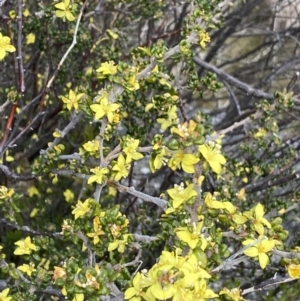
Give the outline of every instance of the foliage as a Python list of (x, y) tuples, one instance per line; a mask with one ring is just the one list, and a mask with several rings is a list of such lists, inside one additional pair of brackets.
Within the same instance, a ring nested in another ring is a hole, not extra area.
[[(284, 196), (287, 179), (281, 175), (292, 171), (291, 186), (297, 181), (298, 146), (285, 141), (289, 129), (284, 122), (289, 109), (298, 109), (299, 101), (288, 88), (271, 95), (256, 88), (249, 87), (200, 58), (208, 51), (216, 32), (226, 26), (227, 1), (143, 1), (135, 0), (113, 1), (37, 1), (7, 1), (2, 9), (0, 33), (0, 57), (2, 70), (0, 91), (1, 99), (0, 113), (3, 118), (2, 139), (0, 145), (2, 180), (0, 188), (1, 222), (0, 276), (3, 280), (0, 300), (90, 300), (175, 300), (246, 300), (247, 296), (268, 287), (300, 279), (299, 240), (291, 244), (286, 243), (289, 233), (284, 227), (282, 216), (287, 213), (292, 202), (265, 202), (277, 194)], [(203, 100), (207, 92), (216, 95), (225, 88), (232, 92), (228, 84), (240, 84), (259, 98), (253, 105), (252, 114), (217, 131), (214, 121), (203, 109), (190, 112), (184, 98)], [(247, 139), (232, 143), (232, 133), (241, 127)], [(256, 282), (259, 275), (264, 275), (264, 281), (249, 288), (242, 287), (246, 279)], [(148, 38), (134, 33), (142, 30), (145, 19), (148, 24)], [(170, 10), (179, 15), (174, 24), (165, 16)], [(271, 275), (276, 266), (285, 275), (278, 278)], [(151, 34), (151, 25), (157, 28), (157, 35)], [(297, 188), (290, 191), (297, 198)], [(208, 71), (202, 74), (199, 66)], [(286, 288), (292, 295), (294, 288)], [(265, 293), (262, 300), (270, 300)], [(233, 143), (233, 151), (227, 148)]]

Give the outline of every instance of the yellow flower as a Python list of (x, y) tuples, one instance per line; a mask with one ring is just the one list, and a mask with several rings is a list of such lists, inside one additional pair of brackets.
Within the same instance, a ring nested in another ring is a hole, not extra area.
[(54, 282), (59, 278), (65, 279), (67, 276), (65, 269), (61, 267), (55, 266), (54, 265), (53, 278)]
[(173, 297), (175, 293), (175, 289), (173, 285), (168, 283), (167, 282), (162, 284), (158, 282), (157, 282), (153, 285), (150, 288), (151, 293), (159, 300), (167, 300)]
[(193, 226), (192, 232), (186, 227), (180, 227), (175, 230), (176, 234), (179, 238), (179, 239), (188, 244), (191, 249), (195, 249), (200, 241), (201, 243), (201, 250), (205, 250), (207, 246), (207, 241), (203, 238), (201, 236), (201, 230), (203, 225), (203, 221), (197, 223), (197, 226), (195, 223)]
[[(165, 166), (168, 159), (164, 156), (166, 155), (166, 151), (164, 147), (163, 147), (155, 154), (155, 158), (152, 157), (150, 163), (150, 168), (152, 172), (159, 169), (164, 165)], [(153, 150), (155, 147), (154, 145)], [(152, 160), (153, 158), (153, 162)]]
[(177, 121), (178, 117), (176, 112), (177, 108), (175, 105), (171, 107), (168, 110), (167, 114), (167, 118), (159, 118), (158, 117), (157, 122), (161, 124), (161, 129), (164, 130), (165, 130)]
[(78, 293), (80, 294), (75, 294), (74, 299), (73, 297), (72, 301), (84, 301), (84, 294), (82, 293)]
[(218, 149), (209, 147), (208, 145), (200, 145), (199, 148), (199, 150), (202, 155), (215, 173), (220, 174), (221, 172), (221, 165), (225, 164), (226, 162), (226, 160), (222, 154), (220, 154)]
[(63, 19), (64, 22), (66, 19), (71, 22), (75, 20), (75, 18), (72, 13), (71, 10), (70, 0), (65, 0), (61, 2), (56, 4), (55, 7), (59, 10), (56, 10), (56, 16)]
[[(267, 254), (270, 251), (275, 247), (275, 241), (272, 239), (266, 239), (251, 247), (247, 248), (244, 252), (244, 254), (250, 257), (258, 257), (261, 268), (263, 269), (267, 266), (269, 262), (269, 258)], [(248, 239), (243, 242), (244, 246), (250, 244), (254, 242), (254, 240), (250, 239)]]
[(254, 213), (254, 218), (253, 222), (255, 230), (257, 231), (259, 235), (264, 235), (264, 225), (269, 228), (271, 228), (271, 225), (268, 220), (263, 217), (264, 213), (264, 208), (262, 204), (258, 203), (255, 208)]
[(192, 197), (197, 196), (197, 192), (194, 189), (194, 184), (190, 184), (184, 189), (183, 183), (179, 184), (181, 185), (174, 184), (174, 188), (167, 190), (168, 193), (173, 200), (172, 204), (175, 209), (179, 207), (185, 202), (192, 198)]
[(197, 122), (196, 124), (193, 120), (188, 121), (190, 122), (184, 122), (183, 124), (179, 124), (178, 127), (173, 127), (171, 130), (171, 132), (176, 134), (182, 138), (185, 139), (189, 137), (190, 136), (195, 133), (195, 130), (197, 126)]
[(96, 289), (99, 289), (100, 285), (97, 281), (95, 277), (87, 271), (86, 271), (85, 275), (86, 279), (86, 281), (85, 285), (88, 286), (92, 287)]
[(242, 201), (245, 201), (246, 199), (246, 195), (245, 188), (241, 188), (238, 193), (236, 193), (237, 198)]
[(31, 262), (28, 266), (28, 264), (24, 264), (16, 268), (18, 269), (25, 273), (29, 276), (31, 276), (32, 272), (36, 271), (35, 267), (34, 269), (35, 265), (32, 263)]
[(108, 250), (108, 251), (112, 251), (116, 249), (118, 249), (118, 252), (123, 253), (124, 253), (126, 244), (127, 244), (128, 239), (130, 235), (131, 234), (125, 234), (124, 236), (123, 234), (123, 239), (121, 240), (116, 240), (113, 242), (109, 243)]
[(101, 168), (97, 166), (96, 168), (92, 169), (89, 170), (95, 175), (90, 176), (88, 180), (88, 184), (90, 184), (94, 182), (99, 183), (97, 184), (102, 184), (105, 179), (105, 175), (110, 172), (109, 171), (108, 168)]
[(201, 280), (195, 283), (194, 292), (195, 298), (196, 296), (195, 300), (209, 299), (218, 297), (218, 295), (214, 293), (211, 289), (207, 288), (207, 285), (205, 279), (201, 279)]
[(13, 298), (11, 297), (9, 297), (8, 294), (10, 289), (8, 288), (4, 289), (0, 294), (0, 301), (9, 301)]
[(210, 38), (209, 34), (205, 31), (201, 31), (199, 34), (199, 43), (202, 49), (205, 50), (206, 46), (206, 43), (209, 42), (210, 42)]
[(198, 163), (200, 159), (198, 158), (193, 154), (184, 153), (184, 151), (180, 149), (175, 154), (169, 161), (168, 166), (173, 170), (174, 170), (179, 166), (187, 173), (195, 173), (194, 164)]
[(100, 223), (100, 219), (99, 216), (96, 216), (93, 221), (94, 228), (94, 232), (92, 233), (88, 233), (87, 236), (93, 238), (93, 244), (95, 245), (100, 241), (99, 237), (100, 235), (104, 235), (105, 233), (102, 229), (102, 227)]
[(130, 299), (134, 301), (135, 300), (140, 300), (140, 296), (142, 293), (142, 288), (140, 287), (141, 277), (142, 277), (140, 273), (138, 272), (133, 279), (133, 284), (132, 282), (133, 287), (128, 288), (125, 292), (125, 299)]
[(245, 299), (240, 295), (241, 291), (239, 288), (234, 288), (230, 290), (227, 288), (223, 288), (222, 291), (220, 291), (219, 295), (223, 295), (224, 294), (230, 297), (232, 299), (230, 300), (237, 301), (246, 301), (246, 299)]
[(36, 246), (32, 243), (31, 242), (31, 238), (29, 236), (24, 239), (25, 240), (20, 240), (14, 243), (19, 247), (14, 251), (15, 256), (16, 255), (23, 255), (27, 254), (27, 255), (31, 254), (31, 250), (36, 251)]
[(300, 276), (300, 265), (298, 264), (299, 265), (294, 264), (290, 264), (288, 267), (288, 273), (290, 277), (294, 279), (295, 278), (299, 278)]
[(72, 212), (75, 216), (75, 220), (81, 216), (85, 215), (91, 208), (90, 209), (89, 204), (92, 199), (90, 198), (87, 198), (83, 204), (81, 201), (78, 201), (76, 206), (74, 210)]
[(206, 204), (208, 208), (215, 209), (223, 209), (224, 207), (224, 206), (223, 202), (217, 201), (214, 196), (210, 193), (207, 193), (205, 199), (205, 204)]
[(264, 213), (265, 213), (264, 208), (265, 207), (261, 204), (259, 202), (256, 206), (249, 211), (246, 211), (242, 214), (245, 216), (251, 221), (251, 226), (252, 224), (259, 235), (264, 235), (264, 226), (271, 228), (271, 225), (266, 218), (263, 217)]
[(140, 87), (140, 86), (137, 80), (136, 81), (136, 77), (135, 75), (131, 75), (133, 76), (129, 77), (128, 81), (123, 84), (124, 88), (128, 90), (129, 91), (135, 91), (139, 89)]
[(74, 194), (70, 189), (66, 189), (63, 193), (63, 194), (65, 198), (66, 202), (71, 202), (74, 198)]
[(229, 212), (229, 217), (237, 224), (244, 224), (247, 220), (247, 218), (245, 216), (238, 212), (236, 214), (237, 208), (230, 202), (222, 202), (215, 200), (215, 198), (210, 194), (212, 193), (207, 193), (205, 199), (205, 204), (206, 204), (208, 208), (217, 209), (224, 209)]
[(257, 132), (252, 136), (255, 138), (260, 138), (265, 137), (267, 133), (265, 129), (263, 128), (259, 128)]
[(88, 143), (83, 144), (83, 148), (87, 151), (92, 153), (94, 152), (98, 152), (99, 150), (99, 140), (97, 139), (95, 139), (91, 141), (86, 142)]
[(116, 175), (115, 173), (114, 178), (117, 182), (118, 181), (122, 178), (126, 178), (128, 176), (129, 172), (130, 165), (128, 164), (126, 164), (124, 156), (121, 154), (118, 158), (118, 159), (117, 163), (113, 166), (112, 170), (116, 171)]
[(10, 38), (6, 36), (2, 36), (2, 33), (0, 33), (0, 61), (1, 59), (2, 61), (6, 54), (6, 52), (15, 52), (16, 50), (16, 48), (12, 45), (10, 43)]
[(143, 158), (143, 155), (137, 151), (139, 144), (140, 141), (137, 139), (135, 139), (131, 138), (130, 140), (129, 138), (126, 144), (127, 145), (124, 149), (123, 147), (123, 151), (126, 156), (126, 163), (129, 163), (134, 160), (138, 160)]
[(30, 44), (34, 44), (36, 39), (36, 37), (34, 33), (28, 33), (30, 34), (26, 35), (26, 44), (28, 45)]
[(108, 61), (110, 62), (105, 62), (100, 65), (100, 67), (95, 71), (100, 72), (103, 78), (107, 75), (113, 75), (117, 73), (117, 67), (116, 67), (114, 62), (112, 61)]
[(106, 32), (111, 38), (115, 40), (119, 38), (117, 37), (120, 36), (116, 33), (109, 29), (107, 29)]
[(101, 118), (106, 115), (109, 122), (112, 123), (114, 118), (114, 113), (112, 113), (118, 109), (119, 109), (120, 105), (118, 104), (113, 103), (109, 103), (107, 96), (100, 99), (100, 104), (92, 104), (90, 107), (95, 114), (95, 119), (97, 120)]
[(9, 189), (5, 186), (0, 186), (0, 199), (10, 198), (14, 193), (14, 189)]
[(70, 110), (72, 109), (73, 106), (77, 111), (78, 107), (78, 102), (84, 95), (84, 93), (80, 93), (76, 95), (72, 89), (70, 89), (69, 92), (69, 97), (59, 96), (66, 105), (69, 111)]

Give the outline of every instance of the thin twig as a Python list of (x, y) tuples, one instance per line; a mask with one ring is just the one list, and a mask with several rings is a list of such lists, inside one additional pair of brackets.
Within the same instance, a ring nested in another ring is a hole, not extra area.
[(147, 194), (141, 192), (134, 189), (134, 187), (128, 187), (120, 184), (120, 183), (113, 181), (109, 180), (106, 184), (117, 189), (121, 192), (125, 192), (143, 200), (143, 201), (153, 203), (160, 207), (165, 211), (166, 211), (167, 207), (167, 201), (163, 199), (157, 197), (153, 197)]
[(22, 33), (23, 26), (22, 22), (23, 14), (23, 0), (18, 0), (18, 6), (17, 25), (17, 33), (18, 31), (17, 38), (17, 56), (19, 81), (18, 89), (19, 87), (19, 92), (24, 93), (25, 91), (24, 73), (23, 60), (22, 49), (23, 31)]
[(49, 232), (37, 231), (32, 229), (27, 226), (21, 226), (15, 222), (16, 223), (13, 223), (4, 218), (0, 218), (0, 224), (3, 224), (17, 230), (27, 233), (37, 236), (44, 236), (51, 237), (59, 239), (62, 239), (63, 237), (61, 233), (57, 232)]
[(261, 242), (266, 239), (266, 237), (262, 237), (245, 246), (235, 253), (228, 258), (221, 264), (217, 267), (212, 270), (211, 272), (214, 273), (218, 272), (222, 270), (227, 270), (231, 268), (235, 265), (247, 259), (247, 257), (243, 256), (236, 258), (240, 255), (246, 250), (251, 247)]
[(56, 69), (51, 77), (47, 83), (46, 88), (46, 92), (48, 91), (52, 84), (52, 83), (57, 75), (67, 57), (77, 43), (77, 36), (79, 28), (80, 23), (82, 18), (83, 13), (85, 9), (88, 4), (89, 0), (86, 0), (82, 6), (79, 14), (77, 20), (73, 37), (73, 39), (72, 43), (63, 56), (58, 64)]
[(2, 113), (7, 105), (10, 104), (10, 101), (7, 99), (4, 104), (3, 103), (0, 107), (0, 113)]
[(265, 281), (264, 281), (258, 285), (251, 287), (246, 289), (241, 292), (241, 295), (245, 295), (256, 291), (261, 291), (268, 288), (268, 287), (276, 285), (283, 283), (291, 282), (292, 281), (299, 280), (299, 278), (293, 278), (277, 276), (277, 274), (274, 274), (276, 275), (272, 278)]
[(36, 179), (37, 176), (35, 175), (20, 175), (16, 174), (11, 171), (10, 170), (6, 165), (0, 164), (0, 168), (7, 178), (11, 179), (15, 181), (29, 181), (35, 179)]
[(54, 140), (46, 150), (41, 150), (39, 154), (44, 155), (51, 150), (59, 143), (60, 143), (62, 139), (66, 136), (69, 131), (73, 129), (80, 120), (84, 117), (84, 113), (82, 111), (81, 113), (73, 115), (70, 122), (69, 123), (62, 131), (59, 131), (60, 136), (59, 138), (55, 138)]
[(95, 264), (95, 252), (93, 252), (89, 241), (86, 236), (85, 236), (81, 230), (80, 230), (76, 232), (76, 236), (82, 240), (84, 244), (87, 248), (88, 252), (88, 265), (90, 266), (94, 266)]
[[(273, 94), (267, 93), (259, 89), (256, 89), (245, 83), (239, 80), (225, 72), (214, 66), (208, 63), (197, 57), (196, 57), (192, 60), (198, 65), (209, 71), (210, 71), (218, 75), (221, 79), (243, 91), (247, 93), (247, 95), (257, 97), (255, 98), (260, 98), (265, 99), (270, 101), (274, 101), (274, 97)], [(293, 99), (294, 102), (298, 104), (300, 103), (300, 99)]]

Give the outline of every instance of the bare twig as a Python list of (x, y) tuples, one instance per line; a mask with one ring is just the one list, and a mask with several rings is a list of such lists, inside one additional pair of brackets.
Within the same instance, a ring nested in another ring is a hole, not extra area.
[(17, 181), (28, 181), (32, 180), (36, 178), (36, 175), (20, 175), (16, 174), (11, 171), (10, 170), (6, 165), (0, 164), (0, 168), (4, 174), (5, 174), (7, 178)]
[[(225, 72), (214, 66), (208, 63), (197, 57), (196, 57), (192, 60), (198, 65), (209, 71), (213, 72), (218, 75), (221, 79), (234, 86), (240, 90), (244, 91), (247, 95), (257, 97), (255, 98), (260, 98), (265, 99), (270, 101), (274, 101), (274, 96), (259, 89), (256, 89), (245, 83), (239, 80)], [(298, 104), (300, 103), (300, 99), (293, 99), (294, 102)]]
[(153, 236), (144, 235), (136, 234), (130, 234), (133, 236), (134, 240), (145, 243), (149, 243), (155, 241), (156, 241), (160, 238)]
[(236, 258), (244, 252), (244, 251), (253, 246), (257, 244), (266, 239), (266, 237), (262, 237), (245, 246), (235, 253), (228, 258), (220, 265), (212, 270), (211, 272), (214, 273), (218, 272), (222, 270), (227, 270), (231, 268), (235, 265), (241, 262), (246, 260), (247, 258), (246, 256), (242, 256), (238, 258)]
[(90, 266), (94, 266), (95, 264), (95, 252), (92, 251), (90, 243), (87, 238), (82, 232), (81, 230), (80, 230), (76, 232), (76, 236), (82, 240), (84, 244), (87, 248), (88, 252), (88, 265)]
[(0, 218), (0, 224), (4, 224), (5, 225), (21, 231), (27, 233), (37, 236), (45, 236), (61, 239), (63, 238), (62, 234), (58, 232), (51, 232), (37, 231), (32, 229), (27, 226), (21, 226), (15, 222), (16, 223), (13, 223), (4, 218)]
[(0, 113), (2, 113), (7, 105), (10, 104), (10, 101), (7, 99), (4, 104), (3, 103), (0, 107)]
[(54, 140), (46, 150), (41, 150), (39, 154), (44, 155), (48, 152), (53, 149), (53, 147), (59, 143), (65, 137), (69, 131), (73, 129), (80, 120), (84, 117), (84, 113), (82, 111), (81, 113), (73, 115), (70, 122), (69, 123), (62, 131), (59, 131), (60, 136), (59, 138), (55, 138)]
[(17, 105), (15, 102), (12, 106), (9, 117), (7, 121), (5, 130), (4, 135), (0, 144), (0, 151), (2, 157), (3, 151), (3, 150), (10, 134), (14, 121), (15, 114), (16, 112)]
[(18, 68), (19, 82), (18, 89), (19, 87), (19, 92), (24, 93), (25, 91), (24, 73), (23, 60), (22, 49), (23, 31), (22, 33), (23, 27), (22, 21), (23, 7), (23, 0), (18, 0), (18, 6), (17, 25), (17, 33), (18, 31), (17, 40), (17, 54)]
[(272, 278), (265, 281), (264, 281), (258, 285), (251, 287), (246, 289), (241, 292), (241, 295), (245, 295), (251, 293), (251, 292), (260, 291), (266, 289), (271, 286), (277, 285), (283, 283), (291, 282), (292, 281), (299, 280), (299, 278), (295, 278), (295, 279), (287, 277), (282, 277), (275, 274), (276, 275)]
[(107, 181), (107, 183), (108, 185), (113, 187), (117, 189), (121, 192), (125, 192), (130, 194), (146, 202), (154, 203), (155, 204), (160, 207), (165, 211), (167, 207), (167, 201), (166, 201), (163, 199), (157, 197), (153, 197), (147, 194), (141, 192), (134, 189), (134, 187), (127, 187), (118, 183), (119, 182), (112, 181), (111, 180)]
[(57, 75), (64, 62), (68, 56), (69, 54), (75, 46), (77, 42), (77, 36), (79, 28), (80, 23), (82, 18), (83, 13), (88, 4), (89, 0), (86, 0), (82, 6), (79, 14), (77, 20), (74, 32), (73, 39), (72, 43), (71, 44), (61, 59), (56, 69), (51, 77), (48, 81), (46, 87), (46, 92), (48, 91), (52, 84), (52, 83)]
[(271, 251), (273, 252), (272, 253), (281, 257), (292, 259), (293, 259), (295, 258), (300, 259), (300, 253), (298, 252), (288, 252), (282, 251), (275, 249)]

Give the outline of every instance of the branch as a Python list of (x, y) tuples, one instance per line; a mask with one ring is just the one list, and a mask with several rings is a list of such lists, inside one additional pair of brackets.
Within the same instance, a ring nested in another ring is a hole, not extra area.
[(87, 180), (89, 179), (90, 175), (82, 174), (77, 173), (72, 170), (62, 169), (53, 169), (51, 172), (51, 173), (59, 175), (68, 176), (74, 176), (80, 179)]
[(23, 27), (22, 23), (23, 5), (23, 0), (18, 0), (18, 6), (17, 25), (17, 33), (18, 31), (17, 38), (17, 55), (18, 67), (19, 75), (18, 90), (22, 93), (26, 92), (25, 91), (24, 72), (23, 62), (22, 53), (22, 45), (23, 35), (22, 31)]
[(146, 235), (135, 234), (131, 234), (135, 241), (143, 242), (144, 243), (148, 243), (159, 240), (159, 239), (160, 238)]
[(4, 174), (5, 174), (7, 178), (12, 179), (16, 181), (29, 181), (35, 179), (36, 179), (37, 176), (35, 175), (18, 175), (12, 172), (6, 165), (0, 164), (0, 168)]
[(235, 258), (240, 255), (247, 249), (257, 244), (266, 239), (266, 237), (262, 237), (245, 246), (241, 249), (232, 255), (228, 258), (220, 265), (212, 270), (211, 272), (214, 273), (218, 272), (222, 270), (228, 270), (232, 268), (235, 265), (247, 259), (247, 256), (242, 256), (238, 258)]
[(60, 137), (59, 138), (55, 138), (54, 140), (46, 150), (41, 150), (39, 154), (44, 155), (48, 152), (53, 149), (54, 146), (61, 142), (62, 139), (66, 136), (69, 131), (73, 129), (80, 120), (84, 117), (84, 113), (82, 111), (81, 113), (74, 115), (73, 115), (71, 120), (67, 126), (61, 131), (59, 131), (60, 135)]
[(243, 91), (247, 93), (248, 95), (257, 97), (258, 98), (263, 98), (269, 100), (274, 100), (274, 96), (272, 94), (266, 93), (261, 90), (257, 89), (255, 89), (245, 83), (240, 81), (234, 77), (228, 74), (214, 66), (204, 61), (197, 57), (193, 59), (196, 64), (216, 74), (222, 79), (230, 84), (234, 85), (234, 86)]
[[(147, 78), (151, 73), (151, 71), (155, 68), (156, 64), (156, 58), (152, 57), (150, 59), (150, 63), (140, 72), (136, 75), (136, 79), (139, 80)], [(115, 85), (113, 90), (112, 91), (109, 95), (109, 101), (114, 103), (117, 97), (117, 96), (122, 94), (124, 90), (124, 88), (123, 87), (119, 85)], [(172, 57), (174, 55), (178, 53), (180, 53), (180, 49), (179, 45), (176, 45), (176, 46), (167, 51), (163, 56), (163, 61), (165, 61)], [(198, 40), (198, 36), (196, 32), (192, 32), (186, 39), (187, 43), (191, 43), (192, 44), (197, 42)]]
[(2, 113), (7, 105), (10, 104), (10, 101), (7, 99), (4, 104), (3, 103), (0, 107), (0, 113)]
[(272, 253), (281, 257), (292, 259), (296, 258), (299, 259), (300, 259), (300, 253), (294, 252), (288, 252), (282, 251), (275, 249), (271, 251), (273, 252)]
[[(281, 168), (276, 169), (271, 173), (267, 176), (256, 182), (244, 186), (246, 192), (252, 192), (262, 188), (266, 185), (269, 187), (271, 183), (270, 181), (274, 179), (276, 177), (283, 174), (285, 172), (289, 169), (291, 168), (298, 163), (300, 159), (300, 155), (296, 155), (291, 161)], [(295, 176), (296, 178), (296, 173)]]
[(251, 292), (260, 291), (266, 289), (271, 286), (276, 285), (283, 283), (286, 283), (292, 281), (299, 280), (299, 278), (293, 278), (277, 276), (277, 274), (275, 274), (274, 277), (265, 281), (264, 281), (258, 285), (242, 290), (241, 295), (245, 295), (251, 293)]
[(87, 247), (88, 251), (88, 265), (90, 266), (94, 266), (95, 262), (95, 254), (92, 250), (90, 243), (86, 236), (83, 234), (81, 230), (80, 230), (75, 233), (77, 237), (81, 239), (86, 247)]
[(74, 32), (73, 39), (72, 43), (63, 56), (58, 64), (56, 69), (51, 77), (47, 83), (46, 88), (46, 92), (48, 91), (52, 84), (52, 83), (57, 75), (64, 62), (73, 48), (74, 48), (77, 42), (77, 36), (79, 28), (80, 23), (82, 18), (83, 13), (85, 9), (88, 4), (89, 0), (86, 0), (82, 6), (79, 14), (77, 20)]
[(46, 236), (61, 239), (63, 238), (62, 234), (58, 232), (46, 232), (38, 231), (31, 229), (27, 226), (20, 226), (17, 222), (13, 223), (4, 218), (0, 218), (0, 223), (18, 230), (23, 232), (31, 234), (37, 236)]
[(60, 155), (58, 158), (58, 159), (63, 160), (74, 160), (79, 161), (84, 160), (81, 155), (77, 153), (72, 153), (74, 154), (64, 155)]
[(4, 147), (8, 139), (13, 126), (15, 116), (17, 105), (18, 104), (14, 103), (11, 108), (9, 117), (6, 124), (5, 128), (4, 135), (0, 144), (0, 152), (2, 152), (1, 156), (2, 156)]
[[(32, 130), (32, 129), (40, 120), (43, 116), (44, 116), (45, 112), (39, 112), (29, 124), (14, 138), (10, 141), (9, 140), (8, 145), (6, 144), (7, 145), (3, 148), (0, 147), (0, 157), (3, 155), (6, 150), (10, 147), (14, 147), (16, 144), (16, 143), (27, 131)], [(23, 136), (23, 140), (25, 139)], [(13, 135), (12, 133), (11, 137)], [(16, 129), (16, 124), (15, 127)]]
[(114, 181), (109, 180), (106, 184), (117, 189), (121, 192), (125, 192), (143, 200), (143, 201), (153, 203), (160, 207), (161, 207), (165, 212), (167, 208), (167, 201), (163, 199), (157, 197), (153, 197), (147, 194), (141, 192), (134, 189), (134, 187), (127, 187)]
[(257, 112), (253, 114), (249, 116), (248, 116), (240, 121), (234, 123), (230, 126), (227, 128), (221, 130), (217, 132), (219, 136), (220, 135), (224, 135), (232, 131), (237, 128), (246, 124), (246, 123), (250, 123), (254, 120), (262, 117), (262, 112), (260, 111), (255, 111)]
[[(193, 59), (196, 64), (216, 74), (223, 80), (232, 85), (236, 87), (240, 90), (244, 92), (248, 95), (253, 96), (257, 98), (262, 98), (270, 101), (274, 101), (274, 96), (259, 89), (256, 89), (243, 82), (228, 74), (216, 67), (204, 61), (197, 57)], [(298, 104), (300, 103), (300, 99), (293, 99), (294, 102)]]
[[(51, 286), (49, 286), (44, 290), (39, 290), (36, 285), (32, 284), (23, 274), (21, 271), (16, 268), (14, 270), (18, 275), (20, 279), (21, 280), (29, 286), (30, 286), (30, 290), (32, 294), (46, 294), (55, 296), (60, 297), (64, 297), (60, 290), (56, 289)], [(9, 266), (7, 262), (6, 261), (2, 259), (1, 261), (0, 259), (0, 267), (7, 267)], [(5, 283), (7, 287), (9, 285), (4, 281)]]
[(227, 81), (223, 80), (222, 82), (223, 82), (230, 95), (233, 100), (235, 104), (239, 115), (243, 114), (242, 113), (239, 102), (234, 92), (231, 88)]

